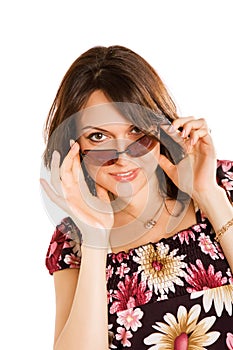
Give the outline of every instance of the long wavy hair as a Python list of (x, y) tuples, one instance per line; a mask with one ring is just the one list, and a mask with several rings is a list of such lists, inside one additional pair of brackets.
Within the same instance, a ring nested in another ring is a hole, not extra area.
[[(74, 120), (70, 117), (78, 113), (85, 105), (91, 94), (97, 90), (101, 90), (110, 101), (135, 105), (141, 106), (147, 110), (152, 111), (154, 115), (159, 117), (161, 122), (161, 116), (165, 121), (171, 122), (178, 117), (176, 107), (164, 84), (159, 76), (152, 66), (143, 58), (133, 51), (123, 46), (116, 45), (108, 47), (97, 46), (90, 49), (82, 54), (75, 60), (66, 73), (61, 83), (51, 107), (45, 125), (44, 133), (46, 148), (43, 156), (45, 166), (50, 168), (51, 159), (53, 151), (56, 150), (61, 154), (61, 163), (70, 148), (70, 139), (76, 139), (76, 128), (74, 124)], [(174, 163), (178, 162), (182, 157), (183, 148), (170, 137), (161, 129), (160, 136), (160, 152)], [(156, 171), (159, 181), (161, 193), (172, 199), (176, 199), (179, 191), (179, 197), (182, 201), (188, 198), (186, 194), (180, 191), (158, 165)], [(148, 118), (146, 122), (143, 118), (135, 117), (135, 113), (127, 113), (127, 119), (145, 131), (149, 130), (153, 123), (153, 118)], [(85, 176), (89, 187), (92, 192), (92, 186), (86, 170), (84, 167)], [(56, 135), (56, 131), (59, 127), (63, 130)]]

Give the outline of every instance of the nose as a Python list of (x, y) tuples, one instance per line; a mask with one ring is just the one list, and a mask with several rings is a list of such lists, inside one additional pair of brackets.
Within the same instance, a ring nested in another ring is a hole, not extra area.
[(116, 164), (124, 166), (130, 162), (128, 161), (132, 161), (132, 159), (129, 154), (129, 151), (127, 147), (128, 147), (128, 143), (124, 142), (121, 142), (121, 145), (118, 144), (117, 150), (118, 148), (117, 154), (118, 158), (116, 162)]
[(128, 165), (130, 161), (131, 163), (132, 161), (132, 159), (128, 157), (127, 153), (123, 152), (119, 154), (118, 152), (118, 156), (117, 160), (115, 164), (119, 166), (123, 166), (121, 167)]
[(128, 159), (128, 152), (129, 154), (128, 149), (123, 150), (125, 151), (119, 151), (117, 152), (118, 160), (120, 159), (121, 160)]
[(120, 139), (116, 139), (115, 142), (115, 147), (117, 150), (119, 155), (125, 153), (127, 148), (130, 143), (131, 142), (125, 139), (121, 138)]

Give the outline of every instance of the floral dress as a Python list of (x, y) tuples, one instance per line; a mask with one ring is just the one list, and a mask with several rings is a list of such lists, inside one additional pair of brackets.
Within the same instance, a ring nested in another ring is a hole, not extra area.
[[(197, 220), (196, 224), (156, 243), (150, 242), (126, 252), (111, 253), (107, 254), (106, 275), (107, 293), (108, 299), (109, 349), (160, 350), (196, 350), (209, 349), (214, 350), (233, 349), (233, 276), (220, 245), (214, 239), (215, 235), (210, 223), (198, 210), (196, 214)], [(66, 218), (57, 227), (50, 243), (46, 258), (46, 265), (50, 273), (67, 268), (79, 268), (81, 261), (81, 234), (70, 218)], [(233, 162), (227, 161), (218, 161), (217, 172), (217, 180), (219, 185), (225, 189), (230, 201), (233, 199)]]

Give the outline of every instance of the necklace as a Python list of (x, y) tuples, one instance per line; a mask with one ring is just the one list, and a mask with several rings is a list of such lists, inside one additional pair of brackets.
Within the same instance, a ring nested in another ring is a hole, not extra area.
[(156, 224), (157, 222), (156, 217), (163, 207), (164, 203), (164, 199), (163, 199), (161, 204), (157, 210), (156, 211), (153, 217), (145, 221), (145, 222), (141, 220), (137, 217), (125, 209), (122, 209), (122, 211), (128, 214), (134, 218), (138, 221), (141, 221), (139, 222), (143, 223), (145, 229), (146, 228), (148, 230), (152, 229)]

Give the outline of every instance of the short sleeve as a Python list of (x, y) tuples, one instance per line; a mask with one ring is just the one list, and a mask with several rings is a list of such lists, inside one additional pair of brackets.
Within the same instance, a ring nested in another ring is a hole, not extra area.
[(68, 217), (63, 219), (59, 225), (56, 228), (50, 242), (46, 257), (45, 263), (48, 270), (51, 275), (56, 271), (68, 268), (79, 268), (81, 263), (81, 242), (82, 244), (81, 234), (77, 227), (74, 223), (71, 218)]
[(217, 181), (218, 185), (224, 188), (231, 203), (233, 203), (233, 161), (225, 160), (218, 160), (217, 165)]

